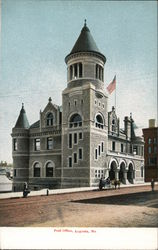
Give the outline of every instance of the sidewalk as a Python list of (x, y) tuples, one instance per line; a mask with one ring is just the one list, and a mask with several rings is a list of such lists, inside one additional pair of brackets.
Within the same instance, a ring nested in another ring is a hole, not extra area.
[[(54, 194), (61, 194), (68, 193), (81, 192), (88, 191), (97, 190), (100, 188), (96, 187), (83, 187), (79, 188), (74, 188), (62, 189), (48, 190), (49, 191), (49, 195)], [(23, 192), (12, 192), (10, 193), (1, 193), (0, 195), (0, 199), (17, 198), (23, 197)], [(47, 190), (48, 189), (41, 189), (43, 190), (35, 191), (31, 191), (29, 195), (27, 196), (34, 196), (47, 195)], [(152, 184), (148, 183), (139, 183), (141, 184), (136, 183), (138, 184), (133, 184), (121, 185), (120, 188), (132, 187), (139, 186), (148, 186)], [(157, 184), (156, 182), (155, 184)]]

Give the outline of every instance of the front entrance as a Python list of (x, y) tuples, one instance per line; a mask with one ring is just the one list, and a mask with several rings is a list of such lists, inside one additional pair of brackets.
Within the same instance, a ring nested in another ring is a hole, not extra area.
[(134, 171), (132, 163), (131, 164), (130, 162), (129, 167), (127, 174), (127, 178), (128, 180), (132, 185), (134, 182)]
[(125, 168), (125, 164), (123, 161), (120, 166), (119, 177), (119, 179), (121, 183), (126, 184), (125, 173), (126, 169)]
[(116, 163), (114, 160), (113, 163), (112, 161), (110, 168), (111, 166), (109, 173), (110, 180), (114, 180), (115, 178), (115, 173), (117, 168)]

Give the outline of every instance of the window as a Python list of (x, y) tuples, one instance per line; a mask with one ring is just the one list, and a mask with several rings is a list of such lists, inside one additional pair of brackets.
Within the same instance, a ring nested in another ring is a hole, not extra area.
[(53, 140), (50, 136), (48, 139), (47, 137), (47, 149), (49, 150), (53, 149)]
[(154, 153), (157, 153), (157, 146), (154, 146)]
[(48, 126), (52, 126), (53, 124), (53, 114), (52, 113), (48, 113), (48, 114), (46, 118), (46, 125)]
[(133, 146), (133, 153), (134, 155), (138, 155), (138, 147), (137, 146)]
[(70, 101), (69, 103), (69, 109), (70, 107)]
[(95, 150), (95, 157), (96, 161), (98, 157), (98, 153), (96, 148)]
[(98, 149), (98, 154), (100, 157), (101, 151), (101, 146), (99, 144)]
[(79, 132), (79, 138), (80, 140), (83, 139), (83, 135), (82, 132)]
[(112, 131), (115, 132), (116, 130), (116, 123), (114, 118), (112, 121)]
[(104, 143), (102, 141), (101, 146), (101, 152), (104, 152)]
[(141, 177), (145, 176), (144, 175), (144, 169), (142, 165), (141, 167)]
[(99, 113), (96, 117), (95, 121), (95, 125), (98, 129), (99, 128), (103, 129), (103, 119), (101, 115)]
[(112, 150), (115, 151), (115, 142), (113, 140), (112, 145)]
[(79, 63), (79, 77), (82, 77), (82, 63)]
[(77, 100), (74, 101), (75, 107), (77, 104)]
[(81, 105), (83, 105), (83, 98), (81, 101)]
[(77, 153), (74, 153), (74, 163), (77, 163)]
[(40, 149), (40, 139), (38, 138), (36, 138), (34, 142), (35, 142), (35, 151), (39, 151)]
[(148, 147), (148, 153), (151, 154), (151, 147)]
[(103, 81), (103, 69), (100, 65), (96, 64), (96, 79), (98, 79)]
[(69, 148), (72, 148), (72, 134), (69, 134)]
[(121, 152), (124, 152), (124, 146), (125, 145), (121, 144)]
[(72, 80), (73, 73), (73, 69), (71, 64), (70, 69), (70, 80)]
[(46, 177), (53, 177), (53, 166), (52, 162), (48, 162), (46, 166)]
[(68, 161), (69, 159), (68, 165), (69, 163), (69, 167), (72, 167), (72, 157), (69, 157)]
[(104, 105), (103, 103), (102, 106), (103, 110), (105, 106)]
[(40, 177), (40, 167), (39, 163), (35, 163), (34, 168), (34, 177)]
[(157, 142), (157, 138), (154, 138), (154, 144), (158, 143)]
[(98, 104), (100, 108), (101, 104), (101, 103), (99, 102)]
[(149, 165), (156, 165), (157, 163), (157, 157), (149, 157), (148, 162)]
[(70, 128), (75, 127), (82, 126), (82, 119), (80, 115), (79, 114), (76, 114), (72, 115), (70, 119), (69, 126)]
[(74, 133), (74, 144), (77, 144), (77, 133)]
[(14, 170), (14, 177), (18, 176), (17, 175), (17, 172), (15, 168)]
[(69, 76), (71, 81), (74, 77), (76, 79), (77, 78), (81, 78), (83, 74), (82, 63), (77, 63), (70, 66), (70, 75)]
[(13, 139), (13, 150), (16, 151), (17, 151), (17, 139)]
[(151, 138), (148, 138), (148, 144), (151, 144), (152, 141)]
[(83, 156), (82, 148), (79, 148), (79, 159), (82, 160)]

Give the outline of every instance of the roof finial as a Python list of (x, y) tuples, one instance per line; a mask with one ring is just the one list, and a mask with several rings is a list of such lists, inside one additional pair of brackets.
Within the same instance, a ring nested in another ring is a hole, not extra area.
[(22, 109), (24, 109), (24, 103), (22, 103)]
[(86, 22), (87, 20), (85, 18), (84, 23), (85, 28), (86, 26)]
[(130, 118), (132, 118), (132, 113), (130, 113)]
[(51, 101), (52, 103), (52, 98), (50, 96), (48, 100), (50, 104)]

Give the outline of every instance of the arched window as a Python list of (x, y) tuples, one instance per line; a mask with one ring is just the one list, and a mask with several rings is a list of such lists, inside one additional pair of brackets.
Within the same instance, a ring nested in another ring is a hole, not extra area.
[(34, 177), (40, 177), (40, 166), (38, 162), (34, 164), (34, 169), (33, 167), (34, 173)]
[(103, 121), (103, 119), (101, 115), (99, 113), (96, 117), (95, 121), (95, 125), (98, 129), (99, 128), (103, 129), (103, 124), (104, 126)]
[(70, 119), (69, 126), (70, 128), (75, 127), (82, 126), (82, 119), (80, 115), (79, 114), (76, 114), (72, 115)]
[(116, 123), (114, 118), (112, 121), (112, 131), (115, 132), (116, 130)]
[(79, 77), (82, 77), (82, 63), (79, 63)]
[(48, 113), (46, 119), (46, 125), (48, 126), (52, 126), (53, 124), (53, 114), (52, 113)]
[(48, 162), (46, 166), (46, 177), (53, 177), (53, 173), (54, 175), (53, 171), (54, 172), (53, 170), (53, 166), (52, 162)]
[(73, 73), (72, 64), (70, 67), (70, 80), (72, 80)]

